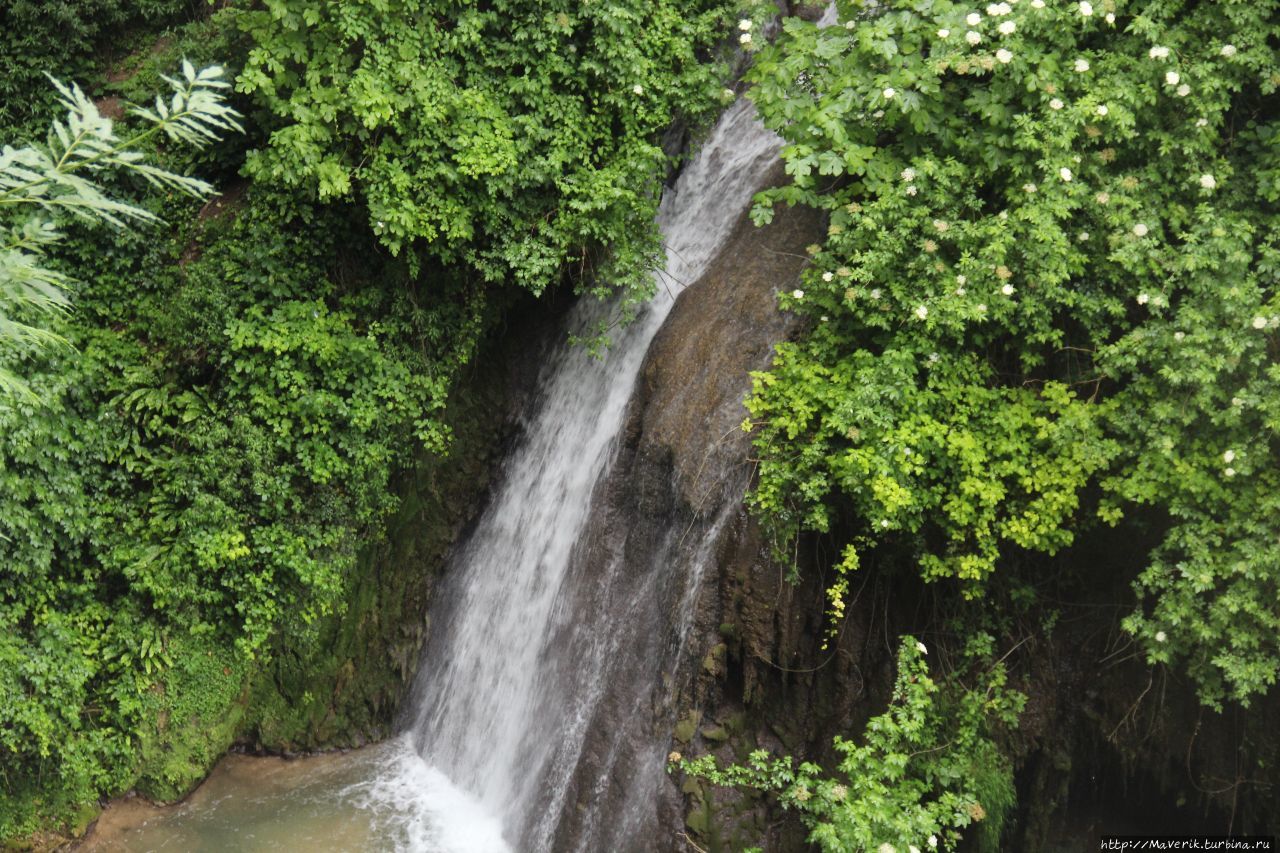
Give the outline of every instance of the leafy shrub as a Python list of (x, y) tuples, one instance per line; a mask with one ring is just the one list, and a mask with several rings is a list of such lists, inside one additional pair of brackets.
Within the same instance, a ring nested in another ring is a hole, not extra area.
[(82, 79), (93, 71), (94, 54), (112, 37), (141, 22), (147, 22), (153, 26), (180, 19), (198, 7), (196, 0), (10, 0), (0, 6), (0, 126), (42, 129), (45, 122), (42, 117), (54, 101), (45, 75)]
[(363, 6), (312, 0), (273, 0), (239, 18), (255, 43), (238, 85), (266, 103), (278, 123), (267, 146), (251, 155), (247, 168), (255, 178), (312, 192), (322, 199), (358, 196), (367, 208), (369, 225), (393, 254), (410, 248), (443, 264), (463, 265), (487, 282), (509, 282), (537, 293), (560, 278), (567, 263), (582, 268), (601, 246), (610, 246), (612, 261), (599, 275), (601, 289), (620, 283), (647, 294), (658, 247), (653, 222), (665, 158), (657, 138), (677, 115), (700, 117), (720, 96), (717, 67), (705, 61), (726, 5), (716, 0), (522, 3), (509, 0), (411, 0)]
[[(1206, 703), (1248, 699), (1274, 686), (1280, 669), (1280, 559), (1277, 555), (1280, 431), (1280, 317), (1276, 90), (1280, 82), (1280, 19), (1275, 2), (995, 2), (984, 8), (945, 0), (937, 3), (839, 4), (841, 25), (825, 29), (791, 18), (777, 44), (760, 51), (750, 78), (764, 121), (784, 135), (790, 185), (764, 194), (753, 213), (766, 222), (777, 203), (804, 203), (830, 211), (829, 232), (802, 287), (780, 301), (813, 322), (803, 340), (780, 347), (775, 368), (757, 377), (748, 424), (763, 459), (754, 503), (784, 539), (802, 530), (837, 530), (847, 544), (842, 570), (852, 572), (868, 549), (890, 541), (911, 549), (926, 579), (954, 579), (972, 597), (1008, 553), (1055, 553), (1098, 523), (1118, 524), (1144, 505), (1162, 518), (1161, 541), (1134, 584), (1142, 605), (1125, 622), (1152, 662), (1179, 662), (1195, 676)], [(843, 579), (833, 587), (834, 612), (841, 608)]]
[(747, 787), (775, 793), (784, 808), (798, 810), (811, 832), (808, 840), (829, 852), (950, 849), (960, 840), (960, 830), (975, 824), (982, 828), (980, 850), (997, 850), (1005, 813), (1013, 803), (1012, 769), (992, 739), (1001, 727), (1015, 724), (1026, 698), (1005, 688), (1005, 675), (1001, 665), (975, 667), (981, 681), (967, 690), (954, 672), (944, 687), (930, 678), (925, 646), (910, 636), (903, 638), (898, 655), (898, 674), (888, 710), (868, 722), (858, 741), (836, 738), (835, 749), (841, 755), (836, 778), (812, 762), (794, 766), (791, 759), (771, 759), (765, 750), (753, 752), (746, 764), (720, 769), (710, 755), (678, 763), (682, 770), (720, 785)]

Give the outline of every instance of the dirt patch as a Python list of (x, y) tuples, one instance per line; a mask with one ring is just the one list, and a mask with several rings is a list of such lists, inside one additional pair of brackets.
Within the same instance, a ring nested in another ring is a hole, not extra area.
[(94, 100), (95, 106), (100, 114), (113, 120), (118, 121), (124, 119), (125, 115), (124, 102), (119, 96), (110, 96)]

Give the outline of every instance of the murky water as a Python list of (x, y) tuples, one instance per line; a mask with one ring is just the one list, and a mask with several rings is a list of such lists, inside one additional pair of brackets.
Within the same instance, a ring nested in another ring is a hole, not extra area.
[(78, 850), (106, 853), (149, 853), (154, 850), (193, 853), (280, 851), (284, 853), (396, 850), (418, 853), (510, 853), (497, 818), (424, 762), (403, 738), (357, 751), (286, 760), (234, 755), (222, 760), (207, 781), (181, 804), (161, 807), (138, 800), (120, 801), (109, 806)]

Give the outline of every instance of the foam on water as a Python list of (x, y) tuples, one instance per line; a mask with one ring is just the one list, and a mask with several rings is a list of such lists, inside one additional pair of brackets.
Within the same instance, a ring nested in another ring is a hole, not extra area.
[(373, 837), (403, 853), (511, 853), (511, 849), (503, 839), (501, 819), (476, 799), (452, 784), (444, 774), (427, 764), (414, 749), (409, 738), (402, 736), (378, 748), (380, 754), (369, 778), (349, 786), (341, 793), (351, 804), (368, 812), (372, 825)]

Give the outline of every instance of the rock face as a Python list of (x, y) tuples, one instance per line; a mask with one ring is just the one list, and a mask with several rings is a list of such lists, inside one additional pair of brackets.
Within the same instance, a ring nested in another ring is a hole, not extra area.
[[(634, 611), (618, 623), (628, 652), (611, 674), (585, 749), (578, 762), (554, 847), (558, 850), (669, 850), (684, 844), (674, 830), (684, 824), (684, 794), (664, 769), (674, 730), (678, 740), (724, 742), (733, 723), (701, 708), (731, 665), (728, 643), (719, 636), (722, 594), (735, 595), (726, 578), (746, 565), (767, 566), (755, 528), (747, 519), (743, 502), (752, 471), (749, 436), (741, 431), (751, 372), (768, 366), (773, 344), (795, 332), (795, 317), (777, 311), (776, 292), (795, 287), (806, 260), (803, 248), (824, 234), (823, 216), (808, 209), (781, 210), (770, 227), (757, 230), (745, 216), (706, 275), (683, 292), (649, 351), (629, 412), (616, 463), (595, 497), (577, 595), (595, 595), (592, 573), (621, 561), (630, 587), (594, 604), (596, 612)], [(774, 588), (770, 586), (768, 612), (754, 616), (772, 625)]]

